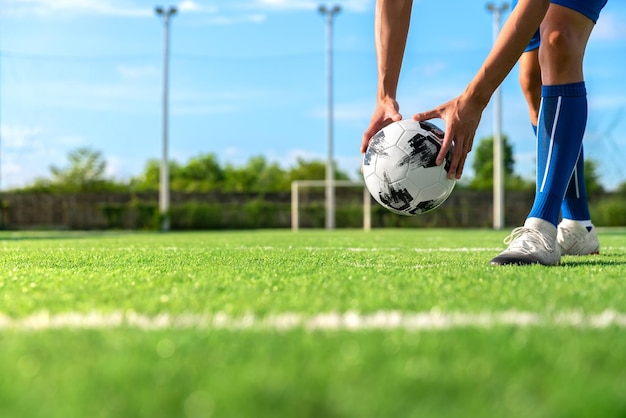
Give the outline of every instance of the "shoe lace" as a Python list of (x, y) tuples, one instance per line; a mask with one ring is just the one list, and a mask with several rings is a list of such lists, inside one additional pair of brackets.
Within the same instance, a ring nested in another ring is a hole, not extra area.
[[(522, 226), (516, 228), (502, 241), (510, 248), (514, 247), (528, 252), (532, 251), (532, 248), (528, 248), (528, 243), (535, 243), (539, 240), (548, 251), (553, 251), (554, 247), (552, 243), (545, 238), (545, 236), (535, 229)], [(519, 239), (523, 237), (525, 239)]]

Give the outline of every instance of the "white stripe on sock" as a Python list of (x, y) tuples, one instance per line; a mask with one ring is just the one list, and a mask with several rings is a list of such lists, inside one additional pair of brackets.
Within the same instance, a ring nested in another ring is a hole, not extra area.
[(554, 139), (557, 126), (560, 114), (560, 110), (562, 98), (560, 95), (557, 99), (557, 106), (555, 114), (555, 118), (553, 124), (548, 154), (547, 160), (542, 183), (539, 192), (543, 193), (549, 170), (554, 143)]
[(575, 184), (576, 198), (578, 199), (580, 198), (579, 185), (577, 169), (577, 167), (575, 166), (573, 171), (573, 175)]
[[(582, 142), (580, 147), (578, 156), (568, 183), (568, 188), (573, 178), (575, 187), (576, 197), (578, 200), (580, 197), (580, 186), (577, 167), (580, 159), (582, 155)], [(566, 192), (567, 194), (567, 190), (566, 188)], [(564, 198), (565, 200), (565, 195)]]

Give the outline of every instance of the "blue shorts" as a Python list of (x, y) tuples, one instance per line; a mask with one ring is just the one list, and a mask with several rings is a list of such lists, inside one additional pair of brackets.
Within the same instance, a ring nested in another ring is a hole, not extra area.
[[(601, 10), (606, 4), (608, 0), (551, 0), (551, 3), (566, 7), (582, 14), (587, 17), (595, 23), (597, 22)], [(530, 40), (529, 44), (525, 50), (525, 52), (531, 51), (538, 48), (540, 43), (539, 29)], [(519, 0), (512, 0), (512, 7), (514, 8)]]

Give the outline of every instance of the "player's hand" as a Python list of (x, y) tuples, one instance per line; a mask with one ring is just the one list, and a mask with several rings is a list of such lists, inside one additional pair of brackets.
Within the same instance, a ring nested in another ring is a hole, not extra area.
[(452, 144), (454, 143), (454, 148), (448, 172), (448, 178), (453, 178), (460, 179), (462, 175), (463, 169), (469, 152), (471, 151), (474, 137), (484, 109), (483, 105), (471, 100), (463, 95), (454, 99), (431, 110), (422, 113), (414, 114), (413, 119), (417, 121), (424, 121), (435, 118), (442, 119), (446, 124), (445, 134), (442, 147), (437, 157), (436, 161), (437, 165), (441, 165)]
[(399, 106), (396, 100), (392, 99), (384, 99), (386, 100), (379, 101), (370, 122), (368, 127), (363, 135), (360, 149), (361, 153), (365, 153), (368, 145), (372, 137), (380, 130), (386, 126), (396, 121), (402, 120), (402, 116), (399, 112)]

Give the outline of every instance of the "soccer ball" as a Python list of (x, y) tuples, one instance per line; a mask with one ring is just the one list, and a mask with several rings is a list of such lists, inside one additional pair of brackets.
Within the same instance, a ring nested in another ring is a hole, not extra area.
[(412, 216), (428, 212), (438, 207), (448, 198), (457, 180), (446, 178), (452, 152), (452, 146), (447, 155), (443, 165), (437, 166), (435, 161), (443, 142), (444, 132), (432, 123), (403, 120), (388, 125), (372, 137), (363, 159), (363, 173), (366, 186), (374, 198), (384, 207), (397, 214)]

